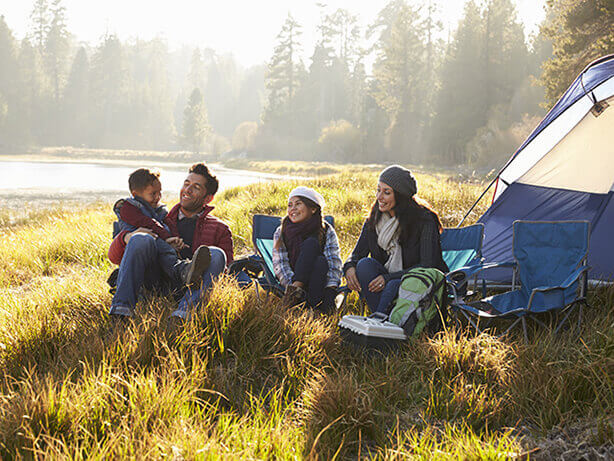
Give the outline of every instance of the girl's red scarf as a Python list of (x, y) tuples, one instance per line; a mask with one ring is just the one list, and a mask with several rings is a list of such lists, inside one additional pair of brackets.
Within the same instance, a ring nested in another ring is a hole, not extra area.
[(293, 269), (300, 253), (300, 246), (303, 241), (310, 236), (314, 236), (318, 237), (318, 232), (322, 225), (321, 217), (316, 214), (306, 220), (298, 223), (292, 223), (288, 218), (284, 224), (282, 235), (284, 243), (288, 252), (289, 260), (290, 264)]

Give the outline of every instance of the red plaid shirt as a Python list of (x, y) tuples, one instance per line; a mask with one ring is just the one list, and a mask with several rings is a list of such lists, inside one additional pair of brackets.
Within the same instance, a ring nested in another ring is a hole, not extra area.
[[(206, 205), (198, 218), (195, 229), (193, 242), (191, 247), (192, 253), (201, 245), (214, 246), (218, 247), (225, 252), (228, 265), (233, 261), (233, 249), (231, 232), (227, 224), (215, 217), (208, 215), (214, 207)], [(123, 231), (115, 237), (110, 246), (108, 256), (112, 263), (119, 265), (121, 261), (126, 246), (124, 237), (127, 232)], [(179, 236), (177, 225), (180, 207), (178, 203), (168, 214), (164, 221), (168, 226), (173, 236)]]

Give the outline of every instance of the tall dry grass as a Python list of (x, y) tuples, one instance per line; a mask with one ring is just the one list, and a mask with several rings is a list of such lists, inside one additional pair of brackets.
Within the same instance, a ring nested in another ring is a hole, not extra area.
[[(614, 289), (593, 290), (579, 338), (570, 329), (557, 337), (547, 330), (535, 329), (527, 346), (519, 335), (497, 338), (453, 329), (410, 342), (391, 355), (366, 354), (343, 345), (334, 325), (342, 314), (364, 309), (353, 294), (344, 310), (330, 317), (314, 317), (300, 310), (281, 311), (275, 298), (258, 297), (254, 289), (240, 290), (233, 278), (221, 277), (176, 340), (169, 343), (165, 333), (167, 318), (176, 303), (171, 297), (146, 296), (139, 304), (133, 320), (124, 329), (112, 330), (106, 314), (111, 298), (104, 281), (110, 268), (105, 258), (112, 217), (110, 210), (96, 206), (69, 215), (41, 214), (34, 220), (0, 231), (0, 457), (5, 458), (129, 458), (344, 459), (348, 458), (415, 459), (500, 459), (524, 457), (547, 459), (570, 433), (580, 434), (567, 442), (584, 445), (584, 453), (613, 453), (614, 367)], [(334, 214), (344, 256), (348, 255), (372, 200), (376, 173), (348, 174), (321, 178), (310, 183), (327, 198), (329, 213)], [(217, 197), (216, 213), (231, 225), (238, 251), (249, 252), (252, 213), (283, 214), (287, 193), (298, 183), (284, 182), (229, 190)], [(479, 192), (476, 186), (454, 183), (437, 176), (419, 175), (420, 192), (440, 211), (444, 224), (451, 225)]]

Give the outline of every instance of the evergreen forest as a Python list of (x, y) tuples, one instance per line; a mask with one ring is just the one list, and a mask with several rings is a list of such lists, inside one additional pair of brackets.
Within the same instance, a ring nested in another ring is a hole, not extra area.
[(306, 50), (302, 41), (302, 24), (289, 13), (279, 31), (268, 62), (246, 69), (231, 56), (206, 47), (186, 46), (171, 51), (164, 38), (122, 40), (109, 32), (96, 43), (83, 43), (68, 28), (63, 0), (33, 0), (28, 34), (18, 40), (0, 12), (0, 150), (6, 153), (46, 146), (71, 146), (93, 148), (172, 151), (185, 150), (217, 158), (240, 154), (255, 158), (317, 160), (360, 163), (384, 161), (443, 166), (467, 165), (484, 169), (496, 167), (508, 158), (582, 69), (594, 59), (614, 51), (614, 3), (610, 0), (547, 0), (545, 19), (535, 34), (526, 37), (513, 0), (467, 0), (459, 24), (446, 35), (440, 18), (446, 2), (434, 0), (391, 0), (366, 27), (352, 11), (322, 7), (314, 49)]

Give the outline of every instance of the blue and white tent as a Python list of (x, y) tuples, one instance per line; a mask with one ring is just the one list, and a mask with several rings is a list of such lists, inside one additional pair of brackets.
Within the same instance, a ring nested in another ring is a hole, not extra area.
[(517, 219), (542, 221), (565, 220), (588, 220), (591, 224), (589, 259), (590, 270), (589, 277), (593, 280), (614, 280), (614, 55), (608, 55), (590, 64), (579, 76), (498, 174), (496, 181), (492, 205), (479, 220), (485, 225), (483, 251), (486, 261), (512, 261), (512, 223)]

